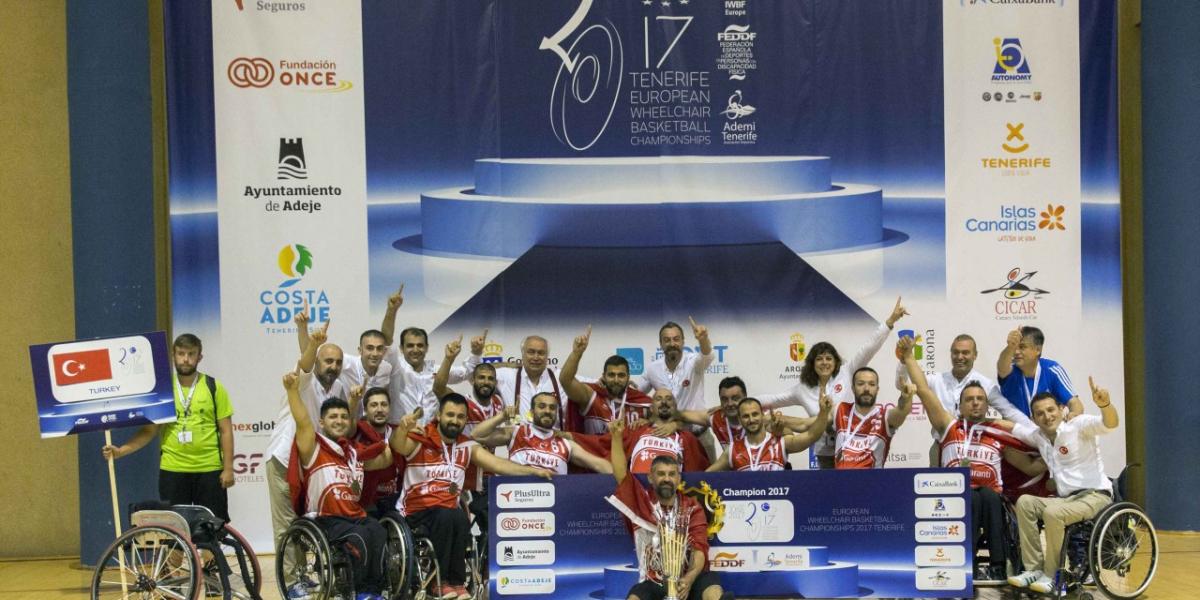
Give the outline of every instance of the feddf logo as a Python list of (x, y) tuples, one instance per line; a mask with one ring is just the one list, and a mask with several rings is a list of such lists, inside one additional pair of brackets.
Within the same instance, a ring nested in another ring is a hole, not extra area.
[(997, 38), (992, 39), (995, 50), (996, 61), (992, 74), (992, 83), (1031, 83), (1032, 76), (1028, 62), (1019, 38)]
[(961, 494), (965, 488), (963, 475), (959, 473), (919, 473), (914, 476), (914, 491), (919, 495), (936, 495)]
[(276, 258), (279, 272), (286, 278), (275, 287), (259, 291), (258, 300), (262, 308), (259, 324), (265, 327), (269, 333), (294, 333), (293, 319), (296, 314), (309, 307), (309, 323), (323, 323), (329, 319), (330, 309), (330, 300), (325, 290), (318, 288), (303, 288), (298, 285), (314, 267), (314, 256), (307, 245), (300, 244), (290, 244), (280, 249)]
[(552, 483), (530, 483), (528, 484), (502, 484), (496, 487), (497, 506), (502, 509), (523, 508), (546, 508), (554, 506), (555, 496), (555, 489)]
[(497, 519), (497, 529), (499, 537), (552, 537), (555, 532), (555, 515), (550, 512), (522, 512), (520, 513), (501, 513)]

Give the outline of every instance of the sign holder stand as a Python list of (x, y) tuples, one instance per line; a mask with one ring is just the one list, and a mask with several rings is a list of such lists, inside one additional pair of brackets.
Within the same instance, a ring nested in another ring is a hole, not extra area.
[[(122, 532), (115, 473), (114, 459), (111, 455), (107, 460), (115, 534), (118, 539)], [(128, 585), (125, 570), (126, 563), (123, 548), (122, 546), (118, 546), (118, 559), (122, 590), (123, 597), (128, 594)], [(112, 439), (111, 430), (106, 429), (104, 432), (106, 446), (112, 446)]]

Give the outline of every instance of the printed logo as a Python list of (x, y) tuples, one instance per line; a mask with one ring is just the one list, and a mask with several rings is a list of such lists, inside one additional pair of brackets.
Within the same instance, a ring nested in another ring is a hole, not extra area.
[(629, 373), (631, 376), (644, 374), (645, 362), (643, 349), (639, 347), (624, 347), (616, 349), (616, 354), (626, 359), (629, 364)]
[(757, 559), (755, 570), (763, 571), (778, 570), (792, 571), (811, 567), (811, 562), (808, 548), (801, 547), (775, 546), (773, 547), (760, 547), (754, 548), (754, 554)]
[(1037, 302), (1042, 296), (1051, 293), (1047, 290), (1030, 285), (1031, 280), (1038, 272), (1034, 271), (1023, 274), (1020, 268), (1013, 268), (1008, 272), (1005, 283), (999, 287), (981, 290), (981, 294), (1001, 293), (1004, 299), (996, 301), (993, 305), (993, 310), (997, 320), (1029, 320), (1037, 317)]
[(965, 524), (961, 521), (920, 521), (914, 526), (915, 540), (919, 543), (948, 543), (961, 542), (965, 540)]
[[(730, 345), (713, 345), (712, 350), (716, 355), (715, 359), (709, 365), (706, 370), (706, 374), (726, 375), (730, 373), (729, 365), (726, 360), (726, 355), (730, 350)], [(701, 348), (699, 345), (693, 346), (685, 346), (681, 347), (684, 353), (701, 353)], [(664, 354), (661, 347), (657, 347), (653, 355), (653, 360), (658, 360), (663, 358)], [(685, 380), (684, 383), (690, 385), (690, 380)]]
[(338, 78), (336, 62), (331, 60), (291, 60), (283, 59), (275, 61), (262, 57), (239, 57), (232, 60), (227, 67), (227, 77), (234, 86), (241, 88), (265, 88), (273, 85), (305, 91), (332, 92), (343, 92), (353, 88), (352, 82)]
[(502, 566), (549, 565), (555, 563), (555, 545), (553, 541), (547, 540), (516, 540), (501, 542), (496, 545), (497, 550), (498, 564)]
[(750, 551), (734, 551), (728, 548), (719, 547), (710, 549), (709, 563), (712, 570), (717, 571), (738, 571), (755, 570), (753, 564), (741, 555)]
[(487, 341), (484, 346), (482, 356), (482, 362), (487, 363), (498, 363), (503, 361), (503, 346), (499, 343), (492, 341)]
[(1066, 0), (959, 0), (960, 7), (965, 6), (1009, 5), (1020, 5), (1021, 7), (1032, 6), (1063, 6)]
[(745, 16), (747, 13), (748, 0), (724, 0), (724, 6), (725, 16), (732, 17), (736, 16), (738, 17)]
[[(51, 391), (55, 400), (61, 403), (77, 402), (148, 393), (153, 390), (157, 381), (153, 368), (149, 340), (140, 335), (104, 340), (65, 343), (52, 346), (47, 353), (47, 365), (51, 378)], [(115, 415), (110, 420), (117, 420)]]
[[(254, 0), (252, 7), (258, 12), (276, 13), (285, 12), (304, 12), (307, 8), (305, 2), (283, 1)], [(239, 12), (244, 11), (244, 4), (245, 0), (234, 0)]]
[(497, 506), (502, 509), (519, 508), (546, 508), (554, 506), (555, 494), (554, 484), (548, 483), (530, 483), (528, 484), (502, 484), (497, 487)]
[(302, 138), (280, 138), (279, 155), (277, 170), (277, 179), (283, 180), (288, 179), (307, 179), (307, 170)]
[(1006, 154), (1002, 156), (986, 157), (981, 158), (981, 166), (985, 169), (994, 169), (1001, 170), (1002, 175), (1028, 175), (1031, 169), (1048, 169), (1052, 167), (1052, 161), (1050, 157), (1040, 156), (1022, 156), (1016, 157), (1007, 155), (1018, 154), (1024, 155), (1030, 148), (1030, 144), (1026, 140), (1024, 129), (1025, 123), (1006, 123), (1007, 132), (1004, 140), (998, 145)]
[(992, 83), (1030, 83), (1032, 78), (1028, 62), (1019, 38), (996, 38), (992, 39), (995, 50), (996, 62), (992, 72)]
[(1063, 455), (1067, 455), (1069, 452), (1068, 448), (1064, 446), (1059, 446), (1058, 448), (1058, 452)]
[(915, 575), (915, 587), (919, 590), (961, 590), (966, 588), (966, 572), (961, 569), (917, 568)]
[(932, 495), (959, 494), (963, 492), (965, 487), (963, 474), (957, 473), (919, 473), (914, 476), (914, 491), (919, 495)]
[(234, 455), (233, 464), (233, 470), (236, 482), (240, 483), (255, 482), (265, 482), (265, 472), (260, 468), (263, 463), (264, 454), (260, 453), (243, 454), (239, 453)]
[(718, 539), (725, 544), (785, 543), (792, 541), (794, 534), (794, 506), (789, 500), (751, 501), (731, 501), (725, 501), (726, 513), (725, 525), (718, 534)]
[(797, 332), (791, 335), (789, 339), (789, 357), (792, 362), (800, 363), (804, 362), (806, 355), (806, 347), (804, 337), (801, 333)]
[(1009, 242), (1032, 242), (1038, 239), (1036, 234), (1040, 229), (1048, 233), (1067, 229), (1064, 223), (1065, 206), (1049, 204), (1045, 210), (1040, 212), (1032, 205), (1005, 204), (1000, 206), (996, 214), (978, 217), (968, 217), (963, 224), (965, 231), (974, 234), (982, 233), (996, 236), (996, 241)]
[(286, 278), (275, 287), (262, 290), (258, 293), (258, 300), (262, 308), (259, 324), (265, 327), (268, 333), (295, 333), (293, 318), (308, 305), (310, 324), (323, 323), (329, 319), (330, 301), (326, 290), (319, 288), (302, 288), (296, 285), (313, 269), (313, 254), (305, 244), (291, 244), (281, 248), (276, 257), (278, 270)]
[(1026, 101), (1041, 102), (1043, 95), (1042, 91), (1033, 91), (1028, 93), (1009, 91), (1005, 92), (997, 91), (986, 91), (982, 93), (982, 98), (985, 103), (997, 102), (1010, 103), (1016, 103)]
[(915, 564), (919, 567), (962, 567), (966, 562), (966, 554), (963, 546), (919, 546), (915, 547)]
[(501, 513), (497, 520), (499, 536), (503, 538), (512, 537), (552, 537), (555, 532), (555, 515), (550, 512), (523, 512), (519, 513)]
[(547, 569), (502, 569), (496, 574), (497, 588), (498, 593), (502, 595), (533, 594), (551, 594), (555, 592), (555, 574), (553, 570)]
[(1048, 204), (1046, 210), (1038, 214), (1042, 218), (1038, 223), (1038, 229), (1056, 230), (1066, 230), (1065, 225), (1063, 223), (1063, 214), (1066, 208), (1061, 205), (1056, 206), (1052, 204)]
[(754, 53), (754, 47), (757, 34), (750, 31), (749, 25), (738, 25), (730, 24), (722, 31), (717, 33), (717, 38), (720, 49), (716, 64), (717, 70), (727, 72), (730, 80), (741, 81), (746, 79), (747, 72), (758, 69)]
[(915, 503), (915, 516), (920, 519), (960, 519), (965, 517), (966, 511), (964, 499), (960, 497), (939, 497), (935, 498), (916, 498)]
[(271, 433), (275, 427), (274, 421), (258, 421), (253, 423), (241, 423), (235, 422), (232, 424), (234, 432), (245, 433), (251, 435), (266, 435)]
[(722, 124), (721, 133), (723, 143), (727, 145), (752, 145), (757, 143), (757, 123), (748, 117), (756, 112), (756, 107), (743, 102), (743, 94), (741, 90), (736, 90), (728, 98), (726, 108), (720, 113), (728, 119)]

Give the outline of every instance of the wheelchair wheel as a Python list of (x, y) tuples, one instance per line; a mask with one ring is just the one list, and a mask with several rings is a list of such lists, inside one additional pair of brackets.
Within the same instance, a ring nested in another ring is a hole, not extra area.
[(425, 537), (418, 537), (414, 535), (415, 559), (414, 575), (410, 580), (408, 595), (415, 600), (425, 600), (436, 597), (436, 594), (430, 594), (429, 589), (438, 590), (441, 586), (440, 572), (435, 551), (431, 541)]
[[(217, 547), (204, 556), (203, 572), (209, 595), (219, 594), (226, 600), (260, 600), (262, 583), (261, 568), (257, 557), (250, 545), (240, 533), (227, 524), (220, 533), (221, 538)], [(232, 569), (235, 564), (237, 569)]]
[[(125, 532), (108, 547), (98, 562), (93, 575), (91, 594), (92, 600), (136, 597), (151, 599), (194, 600), (202, 595), (200, 555), (186, 536), (173, 528), (155, 525), (135, 527)], [(123, 569), (120, 561), (123, 555)]]
[(1159, 551), (1154, 527), (1148, 517), (1137, 505), (1125, 501), (1110, 506), (1096, 518), (1089, 545), (1089, 565), (1097, 585), (1102, 591), (1115, 598), (1132, 599), (1144, 593), (1155, 573)]
[(486, 562), (487, 558), (483, 548), (479, 547), (476, 537), (472, 536), (467, 551), (465, 587), (473, 600), (482, 600), (487, 597), (488, 580), (486, 573), (487, 566)]
[(276, 573), (280, 596), (284, 598), (288, 598), (288, 590), (296, 586), (304, 586), (307, 590), (310, 600), (329, 600), (334, 582), (334, 557), (325, 535), (313, 521), (301, 518), (292, 523), (286, 531), (276, 559)]
[(386, 571), (388, 579), (387, 592), (386, 596), (392, 600), (398, 600), (404, 597), (405, 592), (411, 588), (415, 570), (415, 543), (407, 523), (397, 515), (386, 515), (379, 519), (387, 534), (386, 557)]

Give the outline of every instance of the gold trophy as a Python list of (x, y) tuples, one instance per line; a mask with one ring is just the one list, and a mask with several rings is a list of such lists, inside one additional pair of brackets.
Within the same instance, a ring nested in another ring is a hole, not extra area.
[(660, 518), (658, 524), (658, 530), (661, 572), (666, 586), (666, 600), (678, 600), (678, 582), (687, 561), (688, 547), (688, 538), (687, 523), (678, 510), (673, 510)]

